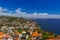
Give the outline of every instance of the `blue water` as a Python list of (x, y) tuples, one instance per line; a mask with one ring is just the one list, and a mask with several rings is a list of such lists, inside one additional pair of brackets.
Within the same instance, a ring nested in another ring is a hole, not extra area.
[(41, 27), (43, 30), (52, 32), (56, 34), (59, 34), (60, 36), (60, 19), (34, 19), (34, 21), (38, 23)]

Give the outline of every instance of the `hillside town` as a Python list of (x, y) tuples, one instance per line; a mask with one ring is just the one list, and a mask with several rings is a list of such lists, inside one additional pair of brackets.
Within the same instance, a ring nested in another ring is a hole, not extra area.
[(12, 17), (1, 16), (0, 19), (0, 40), (60, 40), (60, 35), (57, 35), (51, 32), (49, 32), (42, 30), (41, 26), (40, 26), (35, 22), (29, 19), (20, 18)]

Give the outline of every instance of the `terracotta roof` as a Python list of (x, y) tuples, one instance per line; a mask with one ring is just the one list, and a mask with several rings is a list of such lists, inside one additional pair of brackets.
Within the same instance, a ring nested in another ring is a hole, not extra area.
[(60, 39), (60, 36), (57, 36), (58, 39)]
[(0, 36), (2, 36), (4, 33), (5, 32), (0, 32)]
[(14, 40), (20, 40), (18, 38), (14, 38)]
[(31, 36), (33, 37), (38, 36), (38, 32), (33, 32)]
[(0, 40), (3, 38), (4, 32), (0, 32)]

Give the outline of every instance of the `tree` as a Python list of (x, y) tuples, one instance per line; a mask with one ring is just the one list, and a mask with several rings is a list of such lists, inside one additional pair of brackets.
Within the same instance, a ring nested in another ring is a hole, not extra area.
[(3, 25), (4, 24), (0, 24), (0, 29)]

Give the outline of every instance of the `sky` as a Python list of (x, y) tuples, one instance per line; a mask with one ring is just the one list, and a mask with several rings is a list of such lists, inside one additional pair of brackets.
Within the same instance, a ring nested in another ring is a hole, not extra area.
[(0, 0), (0, 15), (8, 16), (6, 15), (11, 16), (19, 17), (32, 18), (60, 18), (60, 0)]

